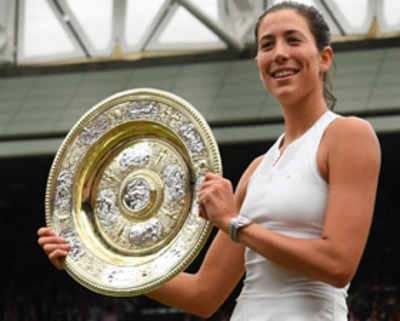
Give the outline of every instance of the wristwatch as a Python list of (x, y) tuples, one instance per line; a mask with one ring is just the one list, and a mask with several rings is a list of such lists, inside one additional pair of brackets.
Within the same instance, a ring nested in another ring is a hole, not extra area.
[(233, 241), (238, 242), (237, 235), (239, 229), (248, 225), (252, 223), (249, 219), (243, 216), (237, 216), (233, 218), (230, 223), (229, 234), (230, 237)]

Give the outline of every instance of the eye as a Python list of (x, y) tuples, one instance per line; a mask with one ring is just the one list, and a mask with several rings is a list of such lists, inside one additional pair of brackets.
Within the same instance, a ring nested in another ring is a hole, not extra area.
[(265, 49), (263, 50), (267, 50), (269, 49), (273, 46), (273, 42), (271, 41), (266, 41), (261, 43), (260, 48)]
[(296, 44), (300, 42), (300, 39), (299, 39), (295, 37), (290, 37), (289, 39), (288, 37), (288, 42), (292, 44)]

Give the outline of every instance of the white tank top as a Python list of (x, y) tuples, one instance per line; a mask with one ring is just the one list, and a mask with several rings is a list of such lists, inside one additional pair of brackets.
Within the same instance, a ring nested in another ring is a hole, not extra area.
[[(266, 154), (249, 181), (247, 193), (239, 214), (247, 217), (252, 221), (271, 230), (288, 236), (306, 239), (320, 237), (324, 223), (329, 187), (325, 180), (321, 177), (317, 163), (317, 152), (323, 134), (328, 125), (340, 115), (327, 111), (300, 137), (288, 145), (281, 156), (279, 147), (284, 136), (283, 133)], [(348, 286), (340, 289), (323, 282), (312, 280), (291, 272), (276, 264), (249, 248), (245, 249), (245, 257), (246, 275), (241, 293), (239, 298), (247, 302), (256, 301), (263, 298), (273, 298), (297, 295), (309, 295), (330, 298), (334, 297), (344, 308)]]

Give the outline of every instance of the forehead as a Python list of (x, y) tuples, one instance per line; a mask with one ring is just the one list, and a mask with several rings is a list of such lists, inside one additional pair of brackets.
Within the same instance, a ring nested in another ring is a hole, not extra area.
[(307, 36), (312, 37), (312, 35), (306, 18), (294, 9), (282, 9), (277, 11), (267, 14), (262, 20), (259, 26), (258, 34), (259, 38), (266, 35), (272, 35), (284, 32), (288, 30), (294, 30), (299, 32)]

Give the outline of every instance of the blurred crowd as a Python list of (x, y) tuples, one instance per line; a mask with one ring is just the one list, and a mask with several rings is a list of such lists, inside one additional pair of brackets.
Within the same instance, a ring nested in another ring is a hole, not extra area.
[[(94, 293), (76, 283), (72, 286), (65, 286), (65, 284), (60, 284), (55, 280), (48, 279), (45, 284), (35, 284), (21, 288), (20, 286), (16, 286), (14, 282), (9, 281), (3, 289), (0, 308), (0, 321), (129, 321), (139, 320), (148, 321), (160, 320), (179, 321), (197, 321), (202, 319), (183, 312), (179, 310), (163, 306), (143, 296), (125, 298), (121, 297), (110, 297)], [(221, 309), (211, 320), (220, 321), (228, 321), (228, 313)]]
[[(109, 297), (94, 293), (81, 286), (74, 281), (60, 283), (58, 277), (54, 278), (49, 277), (46, 281), (39, 283), (32, 282), (29, 286), (18, 284), (10, 280), (5, 280), (1, 301), (0, 320), (5, 321), (129, 321), (137, 320), (148, 321), (198, 321), (202, 319), (175, 309), (163, 306), (143, 296), (124, 298)], [(400, 292), (397, 284), (393, 277), (386, 277), (382, 278), (374, 277), (368, 280), (359, 281), (351, 287), (348, 298), (349, 312), (349, 321), (400, 321)], [(232, 297), (209, 321), (228, 321), (234, 302)]]
[(57, 287), (58, 284), (49, 282), (44, 286), (35, 285), (30, 289), (21, 290), (15, 287), (11, 284), (7, 287), (4, 295), (5, 297), (1, 320), (8, 321), (40, 321), (44, 320), (49, 321), (110, 321), (135, 320), (131, 318), (135, 313), (135, 299), (119, 300), (94, 294), (85, 290), (80, 290), (76, 288), (68, 289), (64, 287)]
[(349, 321), (400, 321), (400, 293), (398, 285), (393, 276), (386, 275), (382, 279), (375, 276), (368, 280), (359, 283), (351, 289), (348, 299), (349, 313)]

